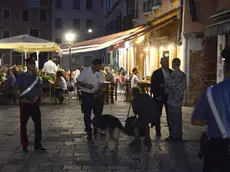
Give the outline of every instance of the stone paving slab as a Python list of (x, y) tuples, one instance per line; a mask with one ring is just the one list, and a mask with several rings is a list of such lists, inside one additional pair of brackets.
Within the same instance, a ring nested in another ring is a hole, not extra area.
[[(199, 147), (199, 137), (205, 128), (193, 127), (190, 123), (192, 108), (183, 108), (183, 125), (184, 141), (179, 143), (168, 143), (164, 140), (168, 135), (168, 130), (165, 115), (164, 113), (162, 117), (162, 139), (156, 139), (154, 129), (151, 129), (151, 134), (153, 145), (150, 151), (147, 152), (143, 147), (137, 149), (129, 148), (128, 145), (132, 140), (132, 138), (124, 135), (120, 137), (119, 149), (117, 153), (111, 151), (113, 144), (109, 143), (109, 149), (97, 148), (92, 143), (86, 140), (86, 135), (84, 131), (83, 117), (79, 103), (75, 100), (71, 100), (69, 104), (59, 105), (46, 105), (41, 107), (43, 132), (43, 143), (49, 150), (44, 153), (33, 151), (33, 138), (34, 140), (33, 123), (29, 119), (28, 128), (28, 133), (31, 151), (25, 154), (21, 151), (19, 132), (19, 110), (17, 106), (0, 106), (0, 171), (3, 172), (79, 172), (166, 172), (200, 172), (202, 168), (202, 162), (196, 157)], [(112, 114), (118, 117), (124, 125), (129, 105), (121, 102), (114, 105), (105, 105), (104, 114)], [(100, 145), (104, 144), (103, 138)]]

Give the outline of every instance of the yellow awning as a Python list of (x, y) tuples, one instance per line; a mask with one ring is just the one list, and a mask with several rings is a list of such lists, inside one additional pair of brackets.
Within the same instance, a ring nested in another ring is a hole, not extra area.
[(59, 47), (58, 46), (55, 42), (53, 42), (42, 39), (27, 35), (19, 35), (21, 36), (17, 36), (4, 39), (0, 40), (0, 49), (13, 49), (18, 52), (37, 52), (35, 51), (44, 52), (48, 52), (57, 51)]

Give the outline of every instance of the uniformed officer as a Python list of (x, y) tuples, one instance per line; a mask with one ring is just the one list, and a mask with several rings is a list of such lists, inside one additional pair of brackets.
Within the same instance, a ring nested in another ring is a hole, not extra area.
[(102, 63), (101, 59), (94, 59), (91, 66), (84, 69), (82, 71), (79, 76), (77, 80), (78, 80), (77, 84), (81, 90), (82, 96), (82, 110), (84, 114), (85, 131), (86, 131), (88, 136), (88, 140), (91, 140), (92, 138), (91, 117), (92, 110), (95, 116), (100, 115), (101, 115), (103, 111), (104, 101), (103, 90), (104, 80), (105, 80), (103, 72), (101, 70)]
[(225, 76), (225, 80), (212, 87), (209, 87), (202, 95), (197, 105), (196, 106), (192, 116), (192, 125), (202, 126), (207, 125), (207, 139), (203, 139), (202, 144), (202, 155), (200, 157), (204, 156), (203, 167), (203, 172), (230, 172), (230, 151), (229, 153), (230, 143), (229, 139), (230, 137), (230, 77), (230, 47), (227, 47), (222, 51), (221, 56), (225, 59), (224, 70)]
[(27, 71), (27, 72), (19, 76), (15, 84), (14, 90), (14, 94), (19, 101), (20, 105), (20, 129), (21, 143), (23, 147), (23, 151), (26, 152), (28, 151), (28, 144), (27, 127), (27, 123), (30, 117), (31, 117), (34, 123), (35, 127), (35, 134), (34, 149), (37, 150), (41, 150), (43, 151), (47, 149), (43, 147), (41, 143), (42, 138), (41, 119), (41, 114), (39, 106), (40, 98), (40, 90), (39, 86), (40, 84), (40, 80), (37, 74), (35, 66), (35, 58), (31, 57), (26, 59)]

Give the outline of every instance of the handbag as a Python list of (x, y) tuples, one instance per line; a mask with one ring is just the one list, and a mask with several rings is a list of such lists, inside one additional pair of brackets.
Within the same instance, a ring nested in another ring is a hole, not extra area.
[[(129, 107), (127, 117), (125, 121), (125, 125), (124, 130), (125, 128), (125, 134), (127, 134), (129, 136), (135, 136), (134, 127), (133, 129), (133, 124), (134, 120), (138, 119), (136, 118), (138, 117), (134, 116), (129, 117), (130, 111), (132, 104), (132, 102)], [(142, 137), (146, 135), (146, 133), (144, 127), (140, 126), (139, 129), (139, 133), (140, 137)]]

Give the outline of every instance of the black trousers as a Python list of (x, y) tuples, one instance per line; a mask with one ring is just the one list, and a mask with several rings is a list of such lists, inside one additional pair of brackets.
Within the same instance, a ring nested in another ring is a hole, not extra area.
[(27, 124), (30, 117), (31, 117), (34, 123), (35, 136), (34, 145), (36, 147), (40, 146), (42, 138), (41, 120), (41, 114), (39, 106), (36, 104), (20, 104), (20, 131), (21, 143), (23, 147), (27, 147), (29, 143), (28, 141), (27, 130)]
[(229, 149), (230, 151), (230, 142), (229, 140), (225, 140), (219, 139), (221, 140), (208, 140), (206, 144), (205, 143), (204, 153), (203, 172), (230, 172), (230, 154)]
[(95, 116), (101, 115), (103, 111), (104, 103), (104, 96), (103, 96), (99, 98), (95, 98), (94, 94), (90, 94), (82, 92), (82, 111), (84, 114), (85, 131), (86, 131), (89, 136), (92, 132), (91, 123), (91, 117), (92, 111)]
[[(164, 105), (166, 112), (166, 116), (167, 122), (168, 124), (168, 107), (167, 103), (163, 103), (155, 100), (156, 104), (157, 107), (161, 114), (162, 116), (162, 111)], [(161, 133), (161, 116), (157, 122), (156, 120), (155, 127), (156, 133)]]

